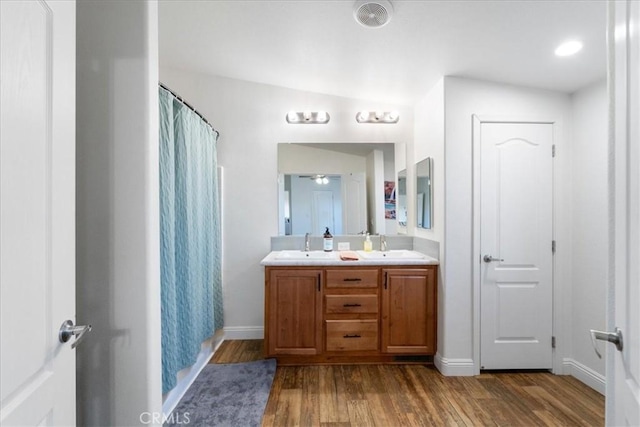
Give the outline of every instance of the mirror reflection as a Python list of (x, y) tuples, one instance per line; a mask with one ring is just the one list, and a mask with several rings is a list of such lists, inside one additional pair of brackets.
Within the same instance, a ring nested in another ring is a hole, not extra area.
[(397, 218), (399, 226), (406, 227), (407, 223), (407, 171), (408, 170), (404, 169), (398, 172), (397, 185)]
[(368, 232), (372, 234), (397, 234), (395, 219), (389, 218), (389, 210), (385, 211), (385, 192), (390, 185), (395, 187), (395, 156), (396, 144), (403, 150), (405, 144), (381, 143), (279, 143), (278, 148), (279, 200), (278, 201), (279, 235), (303, 235), (307, 233), (320, 236), (328, 226), (333, 235), (361, 234)]
[(426, 158), (416, 164), (416, 191), (417, 221), (417, 227), (420, 228), (428, 229), (432, 228), (432, 214), (433, 210), (432, 205), (432, 158)]

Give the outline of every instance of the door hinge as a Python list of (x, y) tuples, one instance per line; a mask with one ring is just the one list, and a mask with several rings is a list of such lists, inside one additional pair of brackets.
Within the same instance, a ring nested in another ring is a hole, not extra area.
[(556, 155), (556, 147), (555, 145), (556, 144), (552, 145), (552, 157), (555, 157)]
[(556, 252), (556, 241), (554, 240), (552, 240), (552, 254), (555, 254)]
[(557, 337), (553, 336), (551, 338), (551, 344), (552, 348), (556, 348), (556, 338)]

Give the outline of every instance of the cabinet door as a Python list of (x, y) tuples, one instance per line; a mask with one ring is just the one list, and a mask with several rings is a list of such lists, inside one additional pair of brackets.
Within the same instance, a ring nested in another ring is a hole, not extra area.
[(268, 355), (315, 355), (320, 353), (322, 348), (322, 270), (271, 270), (266, 288), (266, 310), (267, 328), (265, 335)]
[(386, 353), (435, 354), (436, 346), (436, 290), (435, 269), (383, 269), (382, 308), (382, 320), (381, 324), (382, 340), (382, 351)]

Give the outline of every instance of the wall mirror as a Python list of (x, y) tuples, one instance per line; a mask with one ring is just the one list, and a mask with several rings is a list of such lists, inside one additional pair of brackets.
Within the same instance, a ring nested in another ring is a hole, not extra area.
[(406, 227), (407, 223), (407, 169), (402, 169), (404, 170), (399, 171), (397, 177), (397, 217), (398, 225), (402, 227)]
[(390, 185), (395, 187), (396, 165), (396, 150), (405, 150), (405, 144), (383, 143), (279, 143), (278, 148), (278, 218), (280, 235), (303, 235), (308, 232), (314, 235), (321, 235), (327, 226), (334, 235), (359, 234), (365, 232), (373, 234), (397, 234), (394, 208), (392, 217), (389, 209), (385, 210), (385, 192)]
[(432, 183), (433, 169), (433, 163), (431, 158), (427, 158), (416, 163), (416, 186), (417, 228), (432, 229), (433, 213), (433, 187)]

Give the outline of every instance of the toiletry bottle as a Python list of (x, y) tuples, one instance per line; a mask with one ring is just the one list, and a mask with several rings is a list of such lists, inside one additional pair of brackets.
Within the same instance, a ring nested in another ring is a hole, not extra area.
[(324, 237), (323, 246), (325, 252), (329, 252), (333, 251), (333, 237), (330, 232), (328, 227), (327, 226), (325, 232), (323, 236)]
[(371, 241), (369, 233), (367, 233), (366, 236), (364, 243), (364, 251), (367, 252), (371, 252), (372, 250), (372, 241)]

